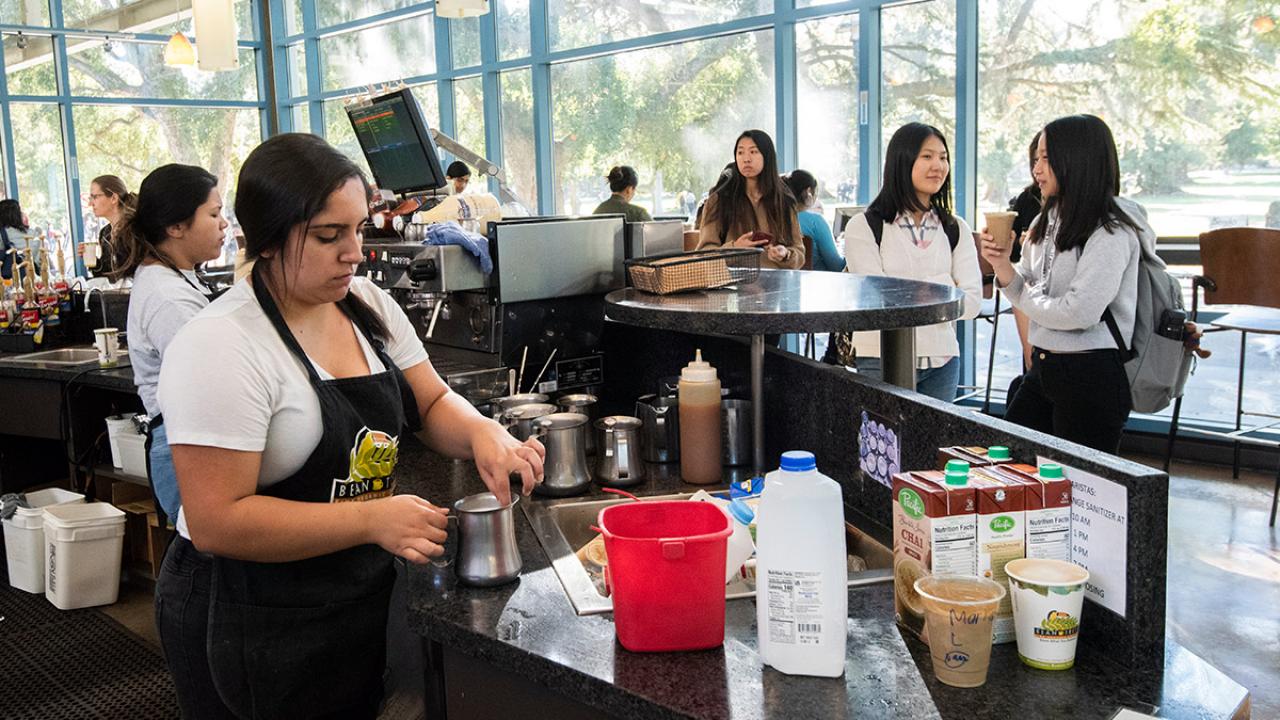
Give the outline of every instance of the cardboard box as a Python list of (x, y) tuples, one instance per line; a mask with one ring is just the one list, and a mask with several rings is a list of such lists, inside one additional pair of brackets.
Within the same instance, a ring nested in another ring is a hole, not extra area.
[[(1004, 478), (988, 467), (971, 470), (970, 485), (975, 486), (977, 501), (977, 543), (978, 575), (988, 578), (1007, 588), (1009, 582), (1004, 568), (1008, 562), (1025, 557), (1026, 539), (1026, 485), (1016, 480)], [(1016, 639), (1011, 597), (1007, 594), (1001, 603), (993, 624), (993, 643), (1012, 642)]]
[(942, 472), (927, 471), (902, 473), (892, 476), (895, 615), (899, 623), (925, 640), (923, 606), (914, 588), (916, 579), (932, 574), (976, 575), (977, 569), (977, 505), (975, 488), (971, 486), (947, 486)]
[(1066, 477), (1056, 478), (1045, 478), (1040, 475), (1037, 467), (1024, 464), (996, 465), (989, 470), (1026, 485), (1026, 558), (1046, 558), (1071, 562), (1071, 519), (1072, 489), (1070, 481)]

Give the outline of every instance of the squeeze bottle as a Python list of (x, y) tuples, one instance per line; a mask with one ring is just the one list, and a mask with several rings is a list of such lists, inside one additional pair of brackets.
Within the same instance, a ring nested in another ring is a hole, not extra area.
[(847, 601), (847, 566), (842, 494), (838, 483), (817, 471), (813, 453), (792, 450), (783, 454), (780, 469), (768, 474), (757, 512), (757, 596), (758, 646), (763, 662), (786, 674), (837, 677), (845, 672)]
[(721, 387), (715, 368), (703, 360), (699, 348), (693, 361), (683, 368), (678, 385), (681, 478), (685, 483), (700, 484), (714, 484), (722, 481)]

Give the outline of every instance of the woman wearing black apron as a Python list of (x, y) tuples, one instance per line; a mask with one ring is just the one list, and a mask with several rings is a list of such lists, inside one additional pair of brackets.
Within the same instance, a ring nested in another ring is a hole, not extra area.
[(405, 315), (385, 293), (353, 273), (361, 254), (360, 228), (367, 216), (368, 186), (357, 166), (317, 137), (290, 133), (273, 137), (252, 152), (241, 170), (235, 206), (254, 271), (182, 330), (166, 356), (159, 393), (183, 499), (177, 538), (167, 554), (157, 589), (157, 622), (185, 718), (373, 718), (381, 704), (387, 615), (395, 555), (419, 563), (441, 553), (447, 510), (413, 495), (395, 495), (395, 467), (401, 434), (412, 430), (438, 453), (474, 459), (487, 486), (504, 501), (510, 498), (509, 475), (520, 473), (526, 494), (542, 476), (542, 447), (535, 441), (520, 443), (449, 390), (431, 366)]

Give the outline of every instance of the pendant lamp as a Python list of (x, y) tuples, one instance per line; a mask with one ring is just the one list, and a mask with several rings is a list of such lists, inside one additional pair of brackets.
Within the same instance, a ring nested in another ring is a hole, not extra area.
[(238, 68), (237, 25), (233, 8), (233, 0), (192, 0), (195, 32), (198, 44), (197, 66), (202, 70), (213, 71)]
[[(183, 32), (179, 29), (171, 37), (165, 47), (164, 54), (164, 63), (169, 66), (190, 66), (195, 64), (196, 57), (194, 48)], [(175, 18), (181, 20), (180, 8), (175, 0)]]
[(457, 19), (480, 16), (489, 13), (489, 0), (436, 0), (436, 15), (439, 17)]

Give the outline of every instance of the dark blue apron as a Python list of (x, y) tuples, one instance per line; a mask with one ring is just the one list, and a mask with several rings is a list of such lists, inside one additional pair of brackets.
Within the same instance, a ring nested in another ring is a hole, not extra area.
[[(214, 557), (209, 618), (208, 659), (215, 686), (226, 705), (243, 718), (375, 718), (382, 696), (388, 604), (394, 578), (393, 555), (371, 544), (299, 561), (267, 564)], [(389, 496), (395, 491), (393, 472), (401, 433), (420, 427), (414, 395), (379, 341), (358, 324), (387, 371), (361, 377), (321, 380), (282, 317), (262, 278), (255, 276), (254, 293), (285, 344), (303, 365), (319, 399), (323, 429), (319, 444), (298, 472), (258, 493), (303, 502), (353, 502)]]

